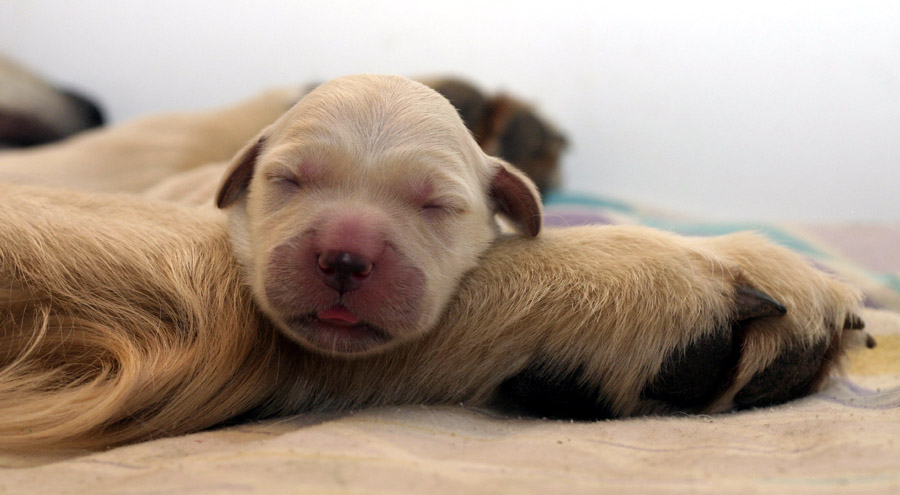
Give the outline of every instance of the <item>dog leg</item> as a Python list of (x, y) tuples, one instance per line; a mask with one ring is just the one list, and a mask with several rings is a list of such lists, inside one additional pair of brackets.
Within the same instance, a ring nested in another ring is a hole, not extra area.
[[(859, 295), (855, 290), (812, 268), (802, 258), (753, 234), (738, 234), (720, 238), (697, 240), (684, 248), (708, 250), (701, 257), (671, 252), (670, 264), (694, 264), (693, 272), (711, 280), (724, 278), (732, 288), (722, 287), (706, 295), (710, 298), (703, 306), (726, 308), (726, 318), (712, 317), (709, 324), (688, 324), (659, 330), (659, 335), (678, 333), (689, 338), (646, 343), (651, 349), (622, 355), (628, 357), (611, 364), (591, 364), (591, 357), (563, 358), (552, 352), (541, 352), (524, 369), (501, 384), (498, 395), (503, 404), (517, 404), (520, 409), (540, 416), (591, 419), (616, 417), (625, 415), (680, 412), (708, 413), (778, 404), (819, 390), (828, 376), (839, 367), (847, 348), (861, 344), (874, 345), (873, 339), (860, 331), (864, 325), (856, 313)], [(654, 325), (651, 315), (664, 314), (669, 309), (653, 306), (652, 302), (668, 296), (654, 293), (652, 285), (644, 289), (634, 288), (645, 299), (645, 324)], [(626, 380), (609, 378), (616, 374), (614, 367), (652, 370), (636, 379)], [(626, 337), (632, 326), (621, 323), (612, 335), (597, 336), (610, 341), (593, 344), (595, 349)], [(728, 269), (703, 274), (706, 267), (719, 265)], [(651, 281), (653, 268), (645, 267), (642, 276)], [(663, 354), (651, 352), (654, 345), (668, 348)], [(666, 304), (677, 306), (686, 301), (668, 300)], [(682, 289), (696, 291), (701, 284)], [(670, 238), (673, 246), (683, 242)]]
[[(857, 316), (858, 292), (815, 270), (798, 256), (750, 234), (696, 240), (636, 227), (602, 227), (549, 230), (539, 239), (502, 238), (485, 254), (479, 267), (468, 274), (437, 326), (421, 338), (384, 353), (355, 359), (339, 359), (309, 352), (283, 338), (256, 309), (230, 251), (221, 216), (128, 197), (79, 194), (17, 186), (0, 186), (5, 199), (0, 208), (0, 444), (6, 449), (80, 447), (95, 448), (200, 430), (240, 417), (260, 417), (375, 405), (419, 403), (489, 405), (498, 395), (527, 413), (585, 419), (679, 412), (709, 413), (780, 402), (816, 390), (841, 361), (845, 348), (866, 340)], [(561, 406), (547, 410), (548, 398)]]

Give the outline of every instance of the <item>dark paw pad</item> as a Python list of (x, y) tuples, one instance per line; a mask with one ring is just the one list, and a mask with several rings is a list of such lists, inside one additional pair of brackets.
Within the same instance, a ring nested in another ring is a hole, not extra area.
[(828, 347), (825, 340), (821, 340), (810, 346), (795, 345), (782, 351), (771, 364), (763, 370), (755, 374), (748, 384), (734, 397), (734, 404), (738, 408), (763, 407), (783, 403), (809, 394), (821, 368)]
[(739, 357), (739, 351), (734, 344), (733, 332), (729, 330), (719, 330), (696, 339), (684, 348), (672, 351), (663, 363), (660, 372), (655, 379), (642, 390), (641, 398), (666, 402), (682, 410), (687, 411), (704, 406), (714, 399), (732, 379), (734, 369)]
[(585, 420), (611, 419), (615, 415), (603, 398), (604, 394), (601, 385), (585, 385), (581, 366), (573, 371), (560, 371), (544, 360), (536, 360), (520, 373), (505, 380), (498, 389), (496, 403), (500, 408), (514, 412), (540, 417)]
[(641, 398), (665, 402), (685, 412), (700, 411), (717, 398), (733, 383), (740, 358), (745, 333), (744, 328), (746, 322), (759, 318), (783, 316), (787, 310), (782, 304), (767, 294), (750, 286), (742, 285), (735, 288), (734, 296), (734, 307), (731, 324), (693, 340), (685, 347), (672, 350), (662, 364), (658, 376), (641, 391)]

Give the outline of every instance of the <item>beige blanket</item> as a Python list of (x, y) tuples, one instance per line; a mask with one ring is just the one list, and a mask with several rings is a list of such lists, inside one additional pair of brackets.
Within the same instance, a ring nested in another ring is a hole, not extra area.
[(647, 418), (586, 423), (498, 417), (489, 412), (450, 407), (407, 407), (365, 410), (343, 415), (307, 415), (159, 440), (98, 453), (52, 458), (44, 457), (0, 456), (0, 494), (75, 493), (370, 494), (675, 493), (770, 493), (900, 493), (900, 315), (891, 311), (867, 310), (864, 316), (880, 346), (855, 357), (848, 375), (817, 395), (778, 407), (716, 416)]
[(407, 407), (365, 410), (343, 415), (308, 415), (164, 439), (103, 452), (50, 456), (0, 455), (0, 494), (200, 493), (245, 494), (480, 494), (677, 493), (742, 494), (869, 493), (900, 494), (900, 252), (896, 227), (863, 229), (857, 226), (791, 228), (768, 225), (715, 225), (671, 221), (622, 204), (582, 198), (558, 198), (547, 209), (549, 223), (643, 223), (695, 234), (716, 234), (750, 227), (805, 254), (824, 268), (864, 288), (868, 308), (863, 314), (868, 330), (878, 338), (878, 347), (853, 356), (848, 374), (817, 395), (774, 408), (708, 417), (646, 418), (588, 423), (508, 418), (460, 407)]

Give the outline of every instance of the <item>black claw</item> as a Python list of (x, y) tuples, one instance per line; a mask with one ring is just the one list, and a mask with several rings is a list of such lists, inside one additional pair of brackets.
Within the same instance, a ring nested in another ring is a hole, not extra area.
[(861, 330), (865, 328), (865, 323), (862, 318), (855, 314), (851, 313), (846, 315), (843, 327), (844, 330)]
[(865, 344), (867, 348), (871, 349), (876, 347), (877, 343), (876, 341), (871, 335), (867, 334), (866, 336), (866, 340)]
[(754, 318), (773, 316), (781, 316), (785, 315), (787, 311), (786, 307), (769, 295), (759, 290), (749, 286), (740, 286), (736, 288), (735, 297), (735, 321), (743, 321)]

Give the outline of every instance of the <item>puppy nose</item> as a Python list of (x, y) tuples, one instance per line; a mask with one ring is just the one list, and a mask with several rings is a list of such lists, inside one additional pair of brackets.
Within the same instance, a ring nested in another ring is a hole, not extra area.
[(317, 259), (318, 272), (325, 284), (343, 294), (358, 289), (373, 270), (373, 263), (365, 257), (344, 251), (330, 251), (320, 254)]

